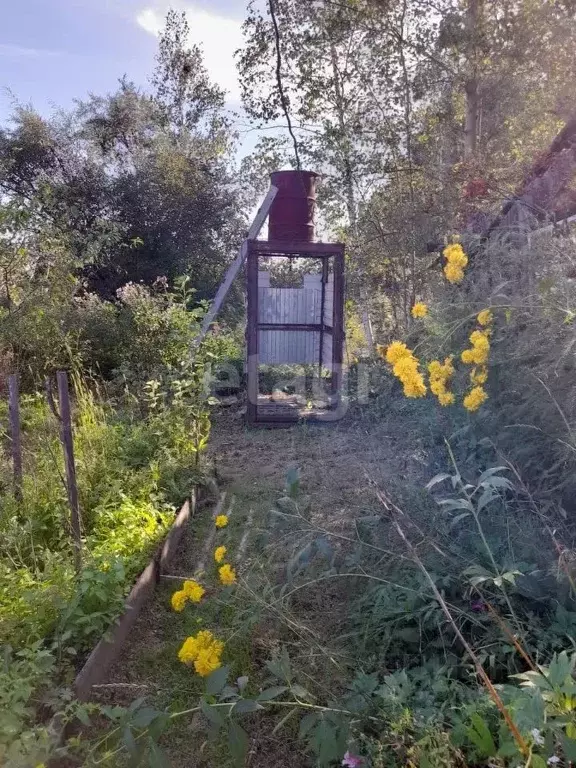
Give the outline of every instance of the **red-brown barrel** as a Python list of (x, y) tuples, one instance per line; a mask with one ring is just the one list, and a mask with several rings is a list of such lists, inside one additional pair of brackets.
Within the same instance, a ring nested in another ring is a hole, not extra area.
[(314, 218), (316, 203), (316, 182), (318, 174), (308, 171), (279, 171), (271, 173), (271, 184), (279, 190), (270, 209), (269, 217), (268, 236), (269, 240), (309, 242), (313, 242), (315, 238), (315, 231)]

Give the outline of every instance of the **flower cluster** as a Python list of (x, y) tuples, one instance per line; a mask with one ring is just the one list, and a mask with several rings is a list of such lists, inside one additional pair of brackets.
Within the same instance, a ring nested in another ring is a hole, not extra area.
[(452, 363), (452, 356), (446, 357), (443, 364), (437, 360), (431, 361), (428, 366), (431, 392), (437, 396), (438, 400), (442, 406), (452, 405), (455, 400), (455, 395), (447, 390), (447, 381), (454, 373), (454, 367)]
[(234, 570), (227, 562), (218, 569), (218, 570), (221, 583), (226, 586), (233, 585), (236, 581), (236, 574)]
[(224, 647), (223, 642), (216, 639), (212, 633), (208, 630), (202, 630), (197, 633), (197, 635), (188, 637), (184, 642), (178, 653), (178, 657), (181, 662), (189, 666), (194, 665), (194, 669), (200, 676), (204, 677), (209, 675), (221, 666), (221, 657)]
[(447, 280), (451, 283), (460, 283), (464, 277), (464, 269), (468, 263), (468, 259), (460, 243), (454, 243), (446, 246), (443, 251), (443, 255), (446, 260), (444, 268), (444, 273)]
[(402, 382), (405, 396), (411, 398), (416, 398), (425, 396), (427, 390), (425, 385), (423, 376), (419, 370), (419, 361), (407, 347), (402, 342), (394, 341), (386, 348), (380, 345), (378, 346), (378, 350), (381, 355), (385, 357), (386, 361), (393, 366), (393, 374)]
[(219, 546), (215, 549), (214, 554), (214, 558), (215, 562), (219, 564), (223, 562), (227, 549), (225, 546)]
[(486, 366), (490, 350), (491, 323), (493, 322), (493, 315), (490, 309), (485, 309), (478, 314), (476, 319), (481, 328), (474, 330), (470, 336), (471, 348), (463, 351), (461, 357), (462, 361), (466, 364), (474, 365), (470, 373), (470, 380), (473, 386), (469, 393), (464, 397), (463, 405), (470, 413), (478, 410), (488, 397), (483, 387), (488, 377), (488, 370)]
[(428, 308), (426, 304), (422, 302), (417, 302), (411, 309), (411, 313), (412, 317), (416, 319), (420, 319), (426, 316), (428, 312)]
[(470, 335), (469, 339), (471, 343), (471, 348), (464, 350), (461, 355), (462, 362), (469, 364), (484, 365), (487, 361), (490, 348), (490, 340), (489, 342), (490, 329), (479, 330), (477, 329)]
[(482, 386), (475, 386), (470, 391), (463, 399), (463, 404), (466, 409), (471, 412), (477, 411), (487, 398), (487, 395)]
[(184, 608), (187, 602), (199, 603), (205, 593), (205, 589), (197, 582), (193, 580), (185, 580), (181, 590), (174, 592), (171, 598), (171, 604), (173, 609), (178, 612), (181, 612)]
[(227, 526), (228, 524), (228, 516), (224, 514), (219, 514), (215, 519), (215, 524), (217, 528), (223, 528)]

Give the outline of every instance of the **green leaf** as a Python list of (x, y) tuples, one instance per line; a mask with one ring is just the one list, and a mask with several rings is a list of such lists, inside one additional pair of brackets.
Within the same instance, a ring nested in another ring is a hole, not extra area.
[(426, 484), (425, 489), (429, 490), (436, 485), (441, 482), (447, 479), (450, 479), (451, 475), (447, 473), (440, 473), (436, 475)]
[(491, 757), (495, 755), (497, 750), (491, 733), (484, 719), (477, 713), (475, 712), (470, 715), (471, 725), (467, 731), (467, 735), (478, 750), (481, 757)]
[(219, 709), (211, 706), (203, 697), (200, 701), (200, 707), (201, 711), (208, 721), (214, 725), (221, 727), (225, 726), (225, 721)]
[(230, 749), (235, 765), (241, 768), (243, 768), (247, 754), (249, 742), (248, 735), (236, 721), (230, 719), (228, 727), (228, 740)]
[(249, 699), (239, 699), (234, 705), (232, 711), (235, 714), (245, 714), (254, 712), (263, 709), (262, 705), (255, 700)]
[(149, 748), (149, 752), (148, 759), (150, 768), (171, 768), (171, 764), (167, 755), (164, 751), (158, 744), (151, 742)]
[(256, 701), (270, 701), (277, 698), (289, 689), (287, 686), (273, 686), (268, 688), (263, 691), (257, 696)]
[(206, 693), (212, 695), (216, 695), (222, 691), (226, 684), (229, 672), (229, 666), (224, 666), (217, 669), (206, 678)]
[(471, 513), (469, 512), (464, 512), (455, 516), (452, 520), (450, 524), (450, 529), (454, 528), (457, 524), (471, 515)]
[(294, 695), (300, 699), (307, 700), (313, 700), (313, 697), (309, 691), (302, 686), (298, 684), (294, 684), (291, 686), (291, 690)]
[(496, 474), (502, 471), (507, 471), (509, 467), (503, 466), (496, 466), (498, 467), (493, 467), (486, 470), (481, 474), (478, 480), (478, 485), (479, 485), (486, 480)]
[(237, 678), (237, 684), (240, 691), (243, 691), (249, 681), (249, 677), (247, 676), (241, 676)]
[(531, 757), (529, 764), (530, 768), (547, 768), (547, 764), (544, 758), (534, 753)]
[(316, 724), (319, 718), (319, 716), (316, 712), (305, 714), (300, 723), (299, 732), (299, 738), (301, 739), (305, 738), (310, 731)]
[(160, 714), (158, 710), (152, 707), (144, 707), (136, 712), (134, 716), (130, 720), (131, 727), (140, 729), (141, 728), (146, 728)]
[(458, 509), (463, 509), (472, 512), (473, 508), (471, 503), (466, 499), (447, 499), (445, 500), (441, 500), (437, 503), (441, 506), (450, 511)]
[(131, 730), (127, 725), (123, 730), (122, 735), (122, 742), (131, 756), (135, 756), (137, 753), (137, 745)]
[(567, 760), (572, 762), (576, 761), (576, 740), (569, 738), (566, 736), (562, 736), (562, 746), (564, 754)]
[(566, 651), (563, 651), (559, 654), (554, 654), (554, 655), (547, 671), (547, 677), (550, 684), (554, 687), (559, 687), (572, 672), (572, 663)]

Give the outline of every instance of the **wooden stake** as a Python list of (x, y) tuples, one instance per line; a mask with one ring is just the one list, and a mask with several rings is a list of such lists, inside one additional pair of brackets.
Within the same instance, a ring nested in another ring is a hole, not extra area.
[(22, 488), (23, 482), (20, 415), (19, 404), (19, 391), (18, 376), (14, 374), (8, 377), (9, 399), (9, 413), (10, 427), (11, 449), (13, 469), (13, 482), (14, 496), (17, 501), (21, 502), (23, 498)]
[(69, 393), (68, 377), (66, 371), (56, 371), (60, 409), (61, 441), (63, 446), (68, 496), (71, 515), (71, 527), (75, 558), (75, 568), (77, 573), (81, 571), (82, 561), (81, 525), (73, 446), (73, 439)]

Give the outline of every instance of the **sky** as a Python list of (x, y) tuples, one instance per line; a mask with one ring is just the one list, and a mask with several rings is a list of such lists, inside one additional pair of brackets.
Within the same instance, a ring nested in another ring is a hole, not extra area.
[[(47, 116), (58, 109), (72, 106), (74, 100), (92, 93), (101, 94), (113, 91), (122, 74), (144, 87), (153, 68), (157, 37), (169, 6), (186, 11), (191, 31), (191, 42), (202, 43), (207, 67), (213, 79), (227, 91), (229, 107), (233, 109), (239, 106), (239, 91), (232, 53), (242, 44), (241, 26), (245, 13), (247, 0), (124, 0), (3, 0), (0, 16), (0, 123), (6, 123), (15, 102), (32, 105)], [(244, 142), (244, 152), (252, 142), (249, 136)]]

